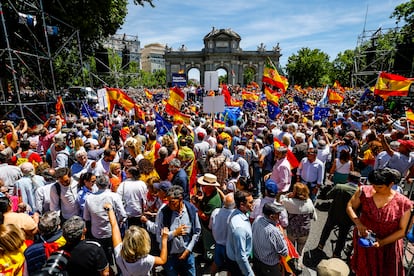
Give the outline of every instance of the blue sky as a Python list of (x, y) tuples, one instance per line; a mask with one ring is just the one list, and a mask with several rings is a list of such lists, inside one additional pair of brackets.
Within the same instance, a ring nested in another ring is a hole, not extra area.
[[(332, 61), (338, 53), (348, 49), (354, 49), (357, 44), (358, 36), (362, 34), (364, 27), (368, 31), (380, 28), (395, 28), (395, 20), (389, 18), (395, 7), (407, 1), (395, 0), (306, 0), (211, 0), (207, 1), (199, 0), (154, 0), (155, 8), (137, 6), (130, 3), (125, 23), (118, 32), (130, 35), (137, 35), (141, 43), (141, 47), (150, 43), (156, 43), (167, 44), (176, 50), (184, 43), (188, 50), (199, 51), (204, 47), (203, 38), (213, 28), (230, 28), (241, 36), (240, 46), (244, 50), (256, 50), (258, 45), (263, 42), (267, 50), (271, 50), (278, 42), (282, 50), (281, 65), (285, 66), (289, 56), (296, 53), (302, 47), (321, 50), (329, 55)], [(366, 22), (364, 18), (368, 7)]]

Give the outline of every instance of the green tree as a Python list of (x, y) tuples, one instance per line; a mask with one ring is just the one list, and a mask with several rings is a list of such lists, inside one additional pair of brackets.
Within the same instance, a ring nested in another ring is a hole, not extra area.
[(405, 23), (401, 30), (404, 35), (405, 41), (413, 41), (414, 35), (413, 31), (414, 29), (414, 1), (410, 0), (395, 7), (394, 11), (393, 12), (390, 17), (396, 19), (397, 24), (404, 20)]
[(329, 61), (329, 56), (325, 53), (318, 49), (312, 49), (305, 47), (299, 50), (297, 54), (292, 54), (288, 59), (287, 67), (287, 71), (289, 76), (290, 83), (294, 83), (303, 86), (312, 86), (314, 87), (323, 85), (330, 82), (329, 73), (333, 65)]
[(258, 81), (255, 78), (255, 74), (256, 74), (255, 70), (252, 68), (249, 67), (245, 69), (243, 73), (243, 82), (244, 84), (248, 84), (253, 81)]
[(344, 52), (340, 52), (332, 63), (332, 69), (330, 72), (330, 79), (334, 81), (338, 80), (341, 85), (350, 87), (351, 85), (351, 80), (353, 69), (354, 64), (355, 52), (354, 50), (345, 50)]

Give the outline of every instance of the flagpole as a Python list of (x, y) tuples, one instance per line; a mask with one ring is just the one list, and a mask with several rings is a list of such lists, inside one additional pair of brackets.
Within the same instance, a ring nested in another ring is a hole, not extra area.
[(408, 119), (406, 119), (407, 128), (409, 137), (410, 141), (411, 139), (410, 128), (410, 124)]
[(86, 112), (87, 113), (89, 118), (93, 118), (92, 117), (89, 111), (84, 102), (83, 100), (82, 102), (82, 106), (85, 108)]

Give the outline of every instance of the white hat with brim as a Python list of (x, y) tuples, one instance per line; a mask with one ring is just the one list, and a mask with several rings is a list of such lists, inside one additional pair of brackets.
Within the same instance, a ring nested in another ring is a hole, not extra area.
[(220, 185), (217, 181), (217, 177), (215, 175), (208, 173), (207, 173), (203, 176), (199, 177), (197, 181), (198, 184), (208, 186), (212, 186), (219, 187)]

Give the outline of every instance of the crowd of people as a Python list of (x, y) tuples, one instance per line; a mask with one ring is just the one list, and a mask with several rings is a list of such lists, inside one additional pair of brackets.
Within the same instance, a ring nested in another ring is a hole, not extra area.
[[(313, 221), (318, 220), (314, 203), (319, 198), (333, 200), (316, 250), (322, 250), (334, 226), (340, 229), (332, 258), (341, 259), (349, 230), (354, 226), (353, 257), (349, 263), (350, 270), (339, 275), (352, 271), (357, 275), (404, 275), (402, 238), (411, 224), (412, 201), (405, 196), (401, 183), (410, 179), (414, 171), (414, 144), (406, 118), (393, 118), (385, 103), (358, 99), (361, 95), (354, 91), (345, 92), (345, 99), (341, 105), (328, 105), (329, 111), (324, 117), (314, 119), (314, 103), (323, 95), (321, 90), (310, 91), (307, 95), (291, 89), (280, 100), (280, 112), (272, 121), (266, 108), (259, 105), (255, 109), (241, 110), (236, 118), (221, 118), (204, 113), (197, 89), (197, 97), (188, 97), (181, 112), (191, 116), (190, 123), (175, 123), (169, 131), (161, 135), (155, 112), (171, 123), (174, 119), (165, 112), (163, 102), (147, 99), (144, 94), (135, 96), (146, 118), (138, 118), (120, 108), (111, 114), (97, 110), (97, 117), (85, 117), (80, 114), (47, 114), (47, 120), (41, 125), (29, 125), (26, 119), (1, 122), (0, 168), (0, 275), (54, 275), (59, 266), (71, 275), (146, 275), (161, 273), (168, 275), (200, 275), (203, 271), (198, 264), (205, 263), (211, 276), (220, 271), (227, 271), (233, 275), (298, 275), (304, 266), (300, 261)], [(297, 101), (297, 96), (310, 103), (310, 108), (305, 111)], [(217, 126), (216, 119), (224, 119), (226, 126)], [(321, 268), (320, 275), (333, 275), (328, 272)], [(236, 98), (241, 92), (235, 88), (232, 92)], [(369, 241), (368, 247), (361, 239)]]

